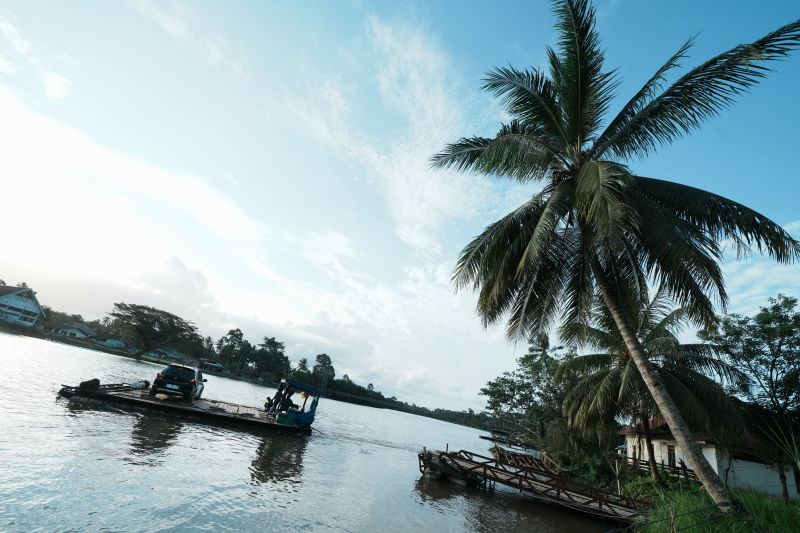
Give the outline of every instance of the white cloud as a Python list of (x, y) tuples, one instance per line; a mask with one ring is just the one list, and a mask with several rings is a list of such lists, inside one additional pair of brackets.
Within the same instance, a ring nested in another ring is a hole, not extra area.
[(52, 99), (60, 100), (65, 98), (69, 95), (71, 87), (71, 81), (62, 75), (51, 72), (43, 72), (41, 75), (45, 90), (45, 95)]
[(4, 36), (16, 52), (25, 57), (30, 57), (31, 45), (20, 33), (16, 27), (7, 19), (1, 16), (0, 17), (0, 31)]
[(0, 53), (0, 72), (10, 77), (16, 77), (16, 69), (12, 63), (8, 60), (6, 56)]
[(15, 25), (0, 14), (0, 32), (19, 60), (14, 64), (0, 53), (0, 71), (12, 77), (16, 77), (19, 63), (27, 64), (27, 70), (31, 72), (33, 76), (41, 81), (43, 93), (49, 98), (59, 100), (66, 98), (70, 94), (71, 81), (63, 75), (46, 69), (42, 66), (40, 61), (34, 53), (31, 43), (25, 39)]

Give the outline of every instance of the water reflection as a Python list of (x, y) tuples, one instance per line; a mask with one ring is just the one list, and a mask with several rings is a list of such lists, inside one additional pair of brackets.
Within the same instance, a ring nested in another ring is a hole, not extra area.
[(303, 456), (309, 439), (276, 435), (263, 437), (258, 447), (250, 468), (251, 479), (253, 483), (262, 484), (281, 482), (301, 482), (303, 466)]
[(178, 420), (149, 414), (139, 415), (133, 426), (131, 433), (130, 452), (132, 456), (144, 458), (162, 452), (172, 444), (183, 429), (184, 423)]
[(455, 508), (462, 512), (468, 526), (467, 530), (475, 532), (527, 532), (531, 531), (544, 532), (580, 531), (586, 533), (594, 531), (605, 531), (613, 524), (600, 522), (587, 523), (586, 519), (582, 516), (554, 506), (539, 503), (530, 498), (501, 489), (489, 492), (480, 489), (470, 488), (450, 482), (420, 478), (415, 482), (414, 491), (421, 500), (444, 512), (452, 512)]

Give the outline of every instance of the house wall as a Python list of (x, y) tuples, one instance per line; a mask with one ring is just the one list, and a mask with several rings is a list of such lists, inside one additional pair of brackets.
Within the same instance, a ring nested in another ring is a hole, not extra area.
[[(684, 453), (680, 446), (673, 440), (653, 439), (653, 445), (655, 460), (658, 464), (669, 464), (668, 451), (668, 445), (673, 445), (675, 448), (675, 465), (679, 467), (682, 460), (689, 467), (688, 462)], [(636, 435), (626, 435), (625, 439), (626, 443), (626, 456), (633, 458), (634, 456), (633, 448), (637, 448), (636, 453), (638, 458), (645, 461), (649, 460), (649, 455), (644, 437), (639, 437)], [(717, 472), (719, 467), (716, 452), (715, 446), (708, 444), (699, 443), (702, 453), (706, 459)]]
[[(769, 465), (740, 459), (733, 459), (728, 476), (728, 486), (732, 488), (751, 488), (771, 495), (782, 496), (782, 490), (778, 471)], [(728, 465), (728, 456), (718, 452), (714, 445), (700, 443), (703, 454), (711, 466), (724, 481), (725, 471)], [(657, 463), (668, 464), (667, 444), (675, 445), (675, 451), (676, 465), (680, 465), (680, 459), (688, 465), (683, 452), (679, 446), (673, 441), (653, 439), (654, 455)], [(637, 448), (637, 457), (642, 460), (648, 460), (647, 448), (643, 436), (641, 440), (641, 455), (638, 449), (638, 437), (634, 435), (625, 435), (626, 456), (634, 458), (633, 449)], [(800, 496), (793, 471), (787, 468), (785, 471), (790, 499), (800, 500)]]
[[(776, 468), (763, 464), (734, 458), (728, 476), (728, 486), (734, 488), (750, 488), (776, 496), (782, 496), (782, 489), (780, 481), (779, 472)], [(800, 500), (793, 471), (787, 467), (785, 471), (789, 497), (794, 500)], [(721, 463), (722, 468), (720, 473), (724, 480), (724, 470), (727, 466), (727, 456)]]
[(18, 294), (11, 294), (0, 297), (0, 319), (8, 323), (27, 327), (31, 327), (35, 325), (41, 313), (41, 309), (35, 300), (23, 297)]

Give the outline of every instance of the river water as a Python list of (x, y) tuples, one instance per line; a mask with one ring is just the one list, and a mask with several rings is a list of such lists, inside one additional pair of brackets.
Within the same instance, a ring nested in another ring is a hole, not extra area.
[[(97, 376), (103, 383), (153, 378), (159, 366), (103, 353), (22, 336), (0, 334), (0, 531), (274, 531), (419, 532), (474, 531), (601, 532), (610, 525), (536, 502), (510, 491), (482, 492), (439, 482), (420, 482), (416, 453), (423, 447), (487, 451), (487, 442), (478, 438), (478, 430), (395, 411), (376, 409), (322, 399), (317, 412), (316, 433), (310, 437), (265, 435), (215, 427), (164, 415), (80, 406), (56, 397), (61, 383), (72, 384)], [(204, 397), (260, 406), (273, 389), (208, 375)]]

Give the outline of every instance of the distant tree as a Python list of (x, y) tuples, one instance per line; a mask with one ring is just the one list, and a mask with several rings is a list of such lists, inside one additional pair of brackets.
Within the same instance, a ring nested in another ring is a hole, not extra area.
[(723, 347), (733, 365), (746, 371), (755, 386), (740, 386), (734, 391), (746, 399), (781, 416), (800, 409), (800, 313), (796, 309), (798, 302), (796, 298), (780, 294), (775, 298), (769, 298), (769, 306), (763, 308), (753, 317), (732, 314), (724, 317), (718, 330), (701, 333), (701, 337)]
[(262, 344), (258, 345), (258, 349), (255, 354), (255, 363), (256, 369), (260, 377), (264, 378), (271, 377), (285, 377), (289, 375), (290, 371), (290, 362), (284, 351), (285, 350), (284, 343), (278, 341), (273, 337), (264, 337)]
[(79, 314), (72, 314), (56, 310), (48, 306), (42, 306), (45, 316), (44, 322), (48, 324), (85, 323), (84, 318)]
[(135, 354), (137, 358), (146, 353), (161, 348), (174, 347), (200, 341), (196, 326), (191, 322), (166, 311), (144, 305), (121, 303), (114, 303), (114, 310), (108, 315), (124, 323), (128, 328), (131, 343), (139, 349)]
[(551, 348), (546, 335), (539, 335), (531, 341), (528, 352), (517, 360), (517, 370), (505, 372), (500, 376), (490, 381), (480, 390), (480, 394), (487, 397), (487, 407), (502, 424), (522, 438), (540, 440), (544, 437), (551, 422), (560, 418), (560, 402), (563, 394), (553, 381), (559, 358), (565, 357), (561, 347)]
[(312, 373), (314, 384), (320, 387), (325, 387), (329, 381), (332, 381), (335, 377), (335, 371), (330, 357), (327, 354), (323, 353), (316, 356), (316, 361), (313, 367)]
[(340, 378), (344, 381), (348, 382), (352, 382), (348, 374), (344, 374), (342, 378)]
[(374, 392), (374, 387), (372, 383), (369, 383), (367, 387), (367, 390), (372, 392), (373, 390)]
[(219, 362), (227, 368), (231, 369), (235, 366), (239, 369), (241, 361), (240, 362), (244, 344), (243, 332), (238, 328), (229, 330), (227, 334), (221, 337), (216, 344), (216, 350)]
[(213, 339), (209, 335), (203, 339), (203, 344), (202, 355), (203, 359), (210, 360), (217, 360), (217, 355)]
[(0, 286), (6, 286), (6, 284), (4, 280), (0, 279)]
[(24, 281), (17, 283), (17, 285), (16, 286), (20, 288), (29, 288), (28, 284), (25, 282)]
[(308, 364), (308, 360), (305, 358), (301, 358), (292, 370), (290, 371), (289, 376), (294, 380), (307, 385), (312, 385), (313, 381), (312, 374)]

